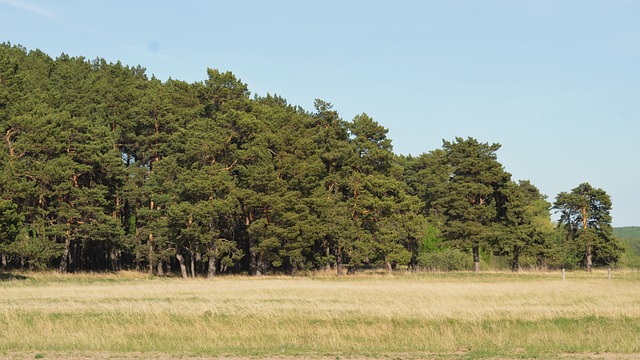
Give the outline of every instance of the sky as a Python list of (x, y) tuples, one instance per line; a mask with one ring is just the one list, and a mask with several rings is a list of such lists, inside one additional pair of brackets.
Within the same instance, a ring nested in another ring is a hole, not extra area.
[(640, 226), (640, 147), (637, 141), (640, 129), (640, 1), (608, 0), (519, 1), (515, 0), (343, 0), (304, 1), (298, 0), (160, 0), (58, 1), (32, 0), (0, 0), (0, 41), (21, 45), (30, 50), (39, 49), (55, 58), (62, 54), (143, 66), (150, 77), (198, 82), (206, 80), (208, 68), (232, 71), (256, 95), (277, 94), (311, 112), (315, 98), (329, 101), (345, 121), (351, 121), (356, 114), (366, 113), (389, 130), (396, 154), (419, 155), (441, 147), (443, 140), (472, 137), (482, 142), (502, 144), (497, 157), (514, 180), (530, 180), (552, 203), (559, 192), (567, 192), (584, 182), (605, 190), (613, 200), (613, 226)]

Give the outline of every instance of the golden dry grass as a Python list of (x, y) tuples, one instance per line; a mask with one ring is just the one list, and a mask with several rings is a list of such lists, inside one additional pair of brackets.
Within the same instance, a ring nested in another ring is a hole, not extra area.
[(294, 277), (223, 277), (212, 280), (197, 279), (185, 281), (173, 278), (153, 278), (137, 273), (103, 275), (85, 275), (25, 274), (27, 279), (0, 282), (0, 354), (13, 357), (42, 355), (51, 357), (84, 354), (139, 357), (204, 356), (208, 357), (235, 356), (269, 357), (280, 356), (421, 358), (426, 357), (550, 357), (564, 355), (610, 354), (630, 356), (640, 353), (640, 277), (637, 273), (617, 273), (608, 281), (605, 273), (570, 273), (564, 283), (557, 273), (505, 274), (443, 274), (367, 275), (338, 278), (334, 276)]

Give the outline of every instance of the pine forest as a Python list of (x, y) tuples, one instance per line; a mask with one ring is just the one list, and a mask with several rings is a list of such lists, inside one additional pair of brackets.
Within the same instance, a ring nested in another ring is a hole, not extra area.
[[(49, 269), (63, 272), (137, 270), (160, 275), (174, 274), (185, 277), (225, 274), (300, 274), (322, 270), (344, 275), (366, 269), (405, 270), (459, 270), (551, 268), (584, 269), (619, 265), (625, 249), (612, 234), (611, 200), (606, 191), (584, 182), (550, 200), (529, 181), (513, 179), (497, 158), (500, 145), (462, 136), (443, 140), (442, 146), (417, 156), (395, 155), (386, 128), (364, 113), (349, 120), (342, 119), (329, 101), (317, 100), (312, 111), (290, 104), (281, 95), (252, 96), (247, 85), (233, 74), (208, 68), (205, 81), (192, 83), (170, 79), (164, 82), (146, 74), (143, 67), (63, 55), (54, 58), (40, 51), (6, 43), (0, 44), (0, 254), (3, 269)], [(551, 213), (559, 214), (559, 221), (551, 222)]]

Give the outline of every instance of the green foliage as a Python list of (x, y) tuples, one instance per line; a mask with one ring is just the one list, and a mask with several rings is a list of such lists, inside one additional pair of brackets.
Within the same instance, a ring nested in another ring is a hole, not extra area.
[(422, 255), (429, 253), (442, 251), (443, 249), (441, 245), (443, 241), (442, 236), (440, 232), (437, 227), (431, 224), (427, 224), (424, 237), (420, 245), (419, 254)]
[(621, 260), (624, 266), (637, 269), (640, 268), (640, 227), (622, 227), (613, 229), (613, 236), (618, 239), (625, 249), (625, 252)]
[(418, 262), (420, 268), (430, 271), (468, 271), (473, 269), (473, 259), (466, 253), (457, 249), (444, 249), (444, 250), (433, 252), (427, 252), (420, 255)]
[(537, 258), (537, 267), (543, 266), (549, 250), (548, 240), (553, 230), (549, 210), (551, 205), (546, 201), (546, 197), (540, 194), (539, 190), (528, 181), (521, 181), (517, 183), (510, 182), (497, 194), (498, 210), (498, 223), (494, 228), (493, 249), (501, 255), (510, 255), (512, 259), (511, 264), (512, 271), (519, 271), (521, 266), (519, 258), (528, 256)]
[(475, 271), (480, 271), (480, 261), (479, 256), (480, 248), (488, 246), (491, 237), (494, 232), (498, 212), (496, 199), (501, 189), (505, 187), (510, 179), (510, 174), (504, 171), (503, 167), (497, 160), (496, 151), (500, 148), (500, 144), (481, 143), (471, 137), (467, 139), (457, 138), (455, 142), (443, 142), (444, 155), (442, 159), (449, 168), (449, 179), (444, 185), (443, 195), (437, 200), (438, 205), (442, 210), (445, 217), (444, 234), (449, 244), (459, 248), (472, 251), (475, 265)]
[(49, 241), (47, 237), (34, 231), (28, 231), (28, 229), (23, 229), (15, 242), (8, 246), (6, 250), (12, 258), (18, 258), (26, 268), (36, 270), (45, 270), (52, 266), (52, 261), (62, 255), (63, 245)]
[(495, 155), (501, 145), (484, 143), (472, 138), (443, 142), (443, 147), (417, 157), (395, 156), (388, 130), (364, 113), (346, 122), (328, 101), (316, 100), (313, 114), (288, 103), (284, 98), (272, 95), (250, 98), (249, 87), (232, 73), (208, 68), (204, 82), (149, 79), (142, 68), (63, 54), (54, 59), (41, 52), (5, 44), (0, 45), (0, 245), (3, 267), (56, 268), (61, 272), (135, 269), (157, 274), (179, 270), (183, 276), (214, 275), (220, 273), (292, 273), (332, 268), (341, 275), (344, 269), (422, 267), (441, 270), (469, 269), (469, 252), (478, 265), (481, 255), (542, 266), (564, 266), (582, 252), (579, 242), (593, 241), (597, 264), (616, 262), (621, 250), (611, 238), (608, 213), (600, 211), (593, 221), (595, 232), (580, 232), (574, 214), (561, 234), (550, 230), (547, 201), (530, 182), (513, 183)]
[(580, 244), (584, 250), (584, 256), (577, 255), (585, 265), (589, 272), (592, 266), (608, 266), (617, 263), (624, 249), (618, 240), (613, 236), (612, 219), (610, 213), (612, 205), (609, 195), (602, 189), (594, 188), (589, 183), (583, 183), (569, 192), (563, 192), (558, 195), (554, 204), (554, 208), (561, 213), (559, 225), (563, 228), (567, 242)]
[(17, 205), (10, 201), (0, 199), (0, 251), (6, 251), (11, 244), (15, 242), (17, 237), (20, 232), (24, 218), (21, 214), (17, 212)]

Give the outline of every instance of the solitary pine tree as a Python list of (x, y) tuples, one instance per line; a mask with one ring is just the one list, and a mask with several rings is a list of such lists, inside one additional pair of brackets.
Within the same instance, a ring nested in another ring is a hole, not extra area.
[(622, 249), (621, 245), (613, 238), (610, 211), (612, 207), (611, 197), (602, 189), (593, 187), (588, 183), (583, 183), (569, 192), (563, 192), (558, 195), (554, 204), (554, 208), (561, 213), (559, 224), (566, 229), (568, 238), (581, 244), (585, 250), (584, 255), (586, 270), (591, 271), (594, 261), (594, 251), (597, 255), (596, 261), (603, 264), (617, 261)]

